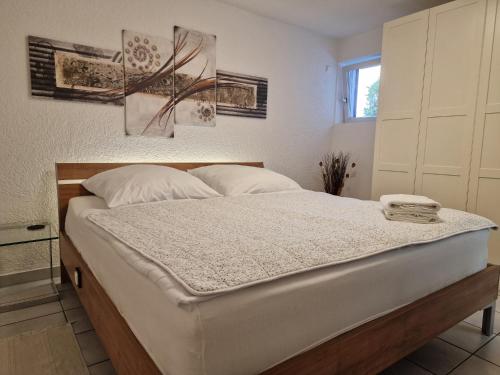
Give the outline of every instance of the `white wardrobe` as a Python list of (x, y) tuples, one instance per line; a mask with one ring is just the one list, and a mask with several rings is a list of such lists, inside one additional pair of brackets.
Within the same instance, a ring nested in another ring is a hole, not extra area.
[[(478, 213), (500, 223), (500, 0), (458, 0), (389, 22), (384, 25), (381, 81), (375, 145), (372, 198), (377, 200), (382, 194), (399, 193), (426, 195), (441, 202), (444, 206)], [(500, 264), (500, 233), (494, 233), (490, 245), (490, 261)]]

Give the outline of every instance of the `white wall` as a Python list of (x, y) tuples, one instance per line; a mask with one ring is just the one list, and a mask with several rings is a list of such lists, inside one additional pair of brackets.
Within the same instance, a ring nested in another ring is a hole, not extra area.
[[(324, 69), (336, 66), (333, 41), (305, 30), (251, 14), (221, 3), (205, 0), (86, 0), (2, 0), (0, 15), (0, 48), (2, 52), (0, 75), (0, 137), (1, 141), (0, 154), (0, 223), (44, 219), (56, 220), (56, 201), (54, 166), (56, 161), (202, 161), (264, 161), (266, 165), (295, 179), (305, 188), (320, 189), (321, 183), (317, 163), (323, 153), (329, 151), (334, 110), (335, 69)], [(121, 49), (121, 29), (128, 29), (155, 35), (171, 36), (174, 24), (217, 35), (217, 67), (221, 69), (267, 77), (269, 81), (268, 118), (264, 120), (217, 116), (217, 128), (177, 127), (174, 139), (128, 137), (124, 136), (124, 112), (123, 107), (30, 98), (26, 36), (32, 35), (106, 48)], [(0, 274), (15, 271), (28, 262), (35, 268), (42, 266), (42, 261), (32, 261), (39, 256), (32, 252), (17, 258), (10, 255), (20, 253), (5, 249), (0, 252)]]
[(355, 123), (340, 123), (334, 125), (332, 135), (332, 150), (348, 152), (351, 154), (351, 161), (356, 163), (356, 167), (350, 172), (350, 178), (346, 180), (342, 195), (350, 197), (354, 197), (362, 199), (370, 199), (373, 161), (375, 126), (373, 122), (357, 122)]
[(381, 27), (359, 34), (340, 39), (338, 40), (336, 49), (339, 62), (344, 62), (357, 59), (361, 57), (375, 55), (381, 53), (383, 27)]
[[(370, 121), (359, 123), (342, 123), (342, 81), (339, 69), (338, 76), (336, 103), (336, 123), (332, 131), (332, 150), (350, 152), (358, 164), (355, 171), (353, 178), (348, 180), (342, 195), (363, 199), (370, 199), (371, 193), (371, 184), (373, 160), (373, 152), (375, 132), (375, 121)], [(355, 61), (363, 57), (376, 55), (381, 53), (382, 37), (382, 27), (371, 31), (341, 39), (337, 41), (336, 54), (340, 63)]]

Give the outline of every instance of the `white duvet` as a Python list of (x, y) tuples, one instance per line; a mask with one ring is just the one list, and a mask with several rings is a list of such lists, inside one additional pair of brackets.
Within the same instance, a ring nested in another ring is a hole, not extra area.
[(476, 215), (449, 209), (440, 210), (441, 223), (429, 225), (389, 221), (385, 219), (380, 203), (335, 197), (327, 194), (307, 191), (276, 194), (264, 194), (196, 200), (169, 201), (127, 206), (106, 210), (95, 210), (88, 215), (88, 219), (127, 245), (164, 269), (194, 295), (214, 295), (318, 268), (362, 258), (409, 245), (436, 241), (461, 233), (496, 227), (492, 221)]

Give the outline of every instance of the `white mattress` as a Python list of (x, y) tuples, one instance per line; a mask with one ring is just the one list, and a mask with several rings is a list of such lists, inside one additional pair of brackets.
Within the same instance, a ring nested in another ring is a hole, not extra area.
[[(342, 333), (412, 302), (478, 271), (486, 267), (489, 229), (463, 234), (428, 244), (411, 246), (348, 263), (285, 278), (215, 297), (201, 297), (191, 295), (163, 270), (86, 219), (88, 209), (107, 208), (102, 200), (92, 196), (71, 199), (66, 220), (66, 232), (71, 239), (138, 339), (164, 374), (178, 375), (207, 374), (221, 375), (255, 374)], [(154, 278), (143, 276), (135, 267), (145, 270)]]

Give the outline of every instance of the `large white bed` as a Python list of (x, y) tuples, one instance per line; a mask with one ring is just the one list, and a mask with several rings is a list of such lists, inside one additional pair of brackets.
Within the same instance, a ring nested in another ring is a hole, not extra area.
[(103, 200), (94, 196), (83, 196), (71, 199), (66, 218), (65, 231), (98, 281), (124, 318), (137, 338), (163, 373), (181, 375), (208, 374), (251, 374), (258, 373), (366, 322), (377, 318), (480, 271), (487, 266), (487, 253), (488, 229), (461, 234), (427, 244), (414, 245), (345, 263), (286, 277), (217, 296), (196, 296), (190, 293), (162, 268), (87, 219), (90, 210), (107, 208)]

